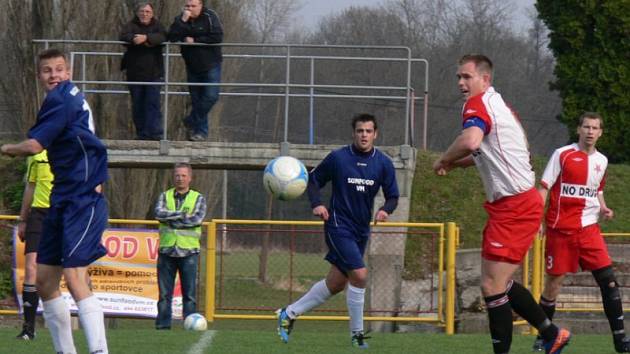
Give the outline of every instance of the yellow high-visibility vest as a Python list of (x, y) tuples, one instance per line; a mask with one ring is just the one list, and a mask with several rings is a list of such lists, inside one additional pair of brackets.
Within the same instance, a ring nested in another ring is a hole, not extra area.
[(50, 208), (50, 198), (54, 177), (49, 164), (46, 150), (43, 151), (35, 155), (29, 156), (27, 159), (27, 182), (35, 183), (33, 199), (31, 207), (40, 208)]
[[(179, 229), (172, 228), (166, 223), (160, 222), (159, 232), (160, 236), (160, 248), (171, 247), (176, 246), (182, 249), (200, 249), (201, 225), (193, 228)], [(176, 208), (175, 196), (175, 189), (173, 188), (165, 191), (166, 203), (166, 208), (171, 211), (182, 211), (186, 213), (193, 211), (198, 197), (201, 196), (199, 192), (190, 189), (179, 209)]]

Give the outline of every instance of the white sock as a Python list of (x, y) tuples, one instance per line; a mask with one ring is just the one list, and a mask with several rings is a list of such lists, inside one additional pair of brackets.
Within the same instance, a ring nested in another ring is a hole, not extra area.
[(299, 299), (291, 305), (287, 306), (286, 311), (290, 318), (294, 319), (306, 312), (324, 303), (327, 299), (331, 297), (331, 293), (326, 285), (325, 281), (323, 279), (313, 285), (310, 290)]
[(79, 319), (84, 330), (90, 353), (108, 354), (107, 342), (105, 332), (103, 311), (100, 303), (96, 296), (93, 295), (76, 303), (79, 310)]
[(346, 299), (350, 321), (350, 329), (352, 333), (360, 331), (363, 331), (363, 312), (364, 308), (365, 288), (358, 288), (348, 284), (346, 292)]
[(66, 354), (76, 354), (76, 350), (73, 341), (71, 323), (71, 317), (69, 308), (61, 296), (56, 298), (43, 302), (43, 316), (51, 334), (55, 352)]

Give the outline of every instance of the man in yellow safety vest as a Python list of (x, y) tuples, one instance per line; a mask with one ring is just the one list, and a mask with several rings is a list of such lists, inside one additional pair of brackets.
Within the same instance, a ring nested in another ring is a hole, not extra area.
[(39, 302), (39, 296), (35, 285), (36, 281), (37, 265), (36, 261), (38, 247), (42, 230), (42, 226), (50, 206), (50, 197), (54, 176), (48, 163), (47, 150), (27, 158), (27, 170), (25, 178), (25, 188), (18, 222), (17, 235), (21, 241), (25, 243), (25, 271), (23, 285), (22, 301), (24, 318), (23, 328), (21, 333), (15, 338), (23, 340), (31, 340), (35, 338), (35, 322), (36, 312)]
[(198, 263), (200, 249), (201, 225), (206, 213), (206, 202), (204, 197), (197, 191), (190, 189), (190, 184), (192, 180), (192, 167), (186, 163), (176, 163), (174, 169), (173, 176), (175, 187), (161, 193), (155, 208), (155, 217), (160, 223), (159, 231), (160, 239), (157, 267), (159, 291), (158, 312), (156, 320), (156, 329), (170, 329), (172, 317), (172, 301), (175, 277), (176, 273), (179, 272), (182, 294), (184, 319), (188, 315), (196, 312), (196, 298), (195, 294)]

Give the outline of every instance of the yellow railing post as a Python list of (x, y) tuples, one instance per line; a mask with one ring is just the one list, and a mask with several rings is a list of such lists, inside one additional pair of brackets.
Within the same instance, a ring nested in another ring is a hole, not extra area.
[(206, 258), (206, 282), (205, 311), (205, 316), (208, 322), (214, 321), (215, 311), (215, 296), (216, 288), (215, 284), (216, 264), (216, 222), (210, 221), (207, 226)]
[[(527, 288), (531, 289), (529, 281), (529, 276), (530, 264), (529, 266), (530, 254), (533, 249), (526, 253), (526, 254), (523, 260), (522, 265), (522, 285)], [(535, 266), (531, 267), (534, 268)]]
[(445, 247), (445, 229), (444, 224), (441, 224), (439, 231), (438, 264), (438, 290), (437, 294), (438, 310), (437, 314), (438, 316), (438, 321), (442, 323), (444, 322), (444, 305), (443, 301), (444, 293), (443, 295), (444, 287), (444, 279), (445, 257), (444, 251)]
[[(534, 240), (532, 262), (532, 275), (531, 292), (533, 297), (538, 301), (540, 299), (542, 288), (541, 290), (542, 280), (542, 270), (543, 264), (542, 257), (543, 247), (542, 242), (541, 235), (537, 235)], [(537, 334), (537, 330), (533, 327), (531, 327), (529, 332), (533, 335)]]
[(447, 282), (446, 307), (445, 311), (446, 313), (446, 334), (450, 335), (454, 334), (455, 306), (455, 268), (456, 246), (455, 248), (456, 240), (456, 224), (450, 221), (447, 225), (447, 251), (446, 260)]

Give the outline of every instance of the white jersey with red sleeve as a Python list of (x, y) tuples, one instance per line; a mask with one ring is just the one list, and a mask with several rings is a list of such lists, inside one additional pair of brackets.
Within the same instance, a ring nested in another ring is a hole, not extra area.
[(464, 124), (467, 120), (477, 117), (485, 123), (486, 130), (480, 148), (473, 153), (473, 158), (481, 176), (488, 201), (492, 202), (503, 197), (515, 195), (525, 192), (534, 187), (535, 181), (535, 175), (530, 162), (530, 154), (526, 135), (518, 117), (508, 106), (494, 88), (490, 87), (483, 93), (469, 98), (464, 105), (462, 113)]
[(606, 157), (597, 151), (589, 155), (579, 149), (578, 144), (571, 144), (555, 150), (546, 167), (541, 180), (541, 185), (550, 191), (549, 204), (545, 219), (547, 227), (570, 233), (581, 229), (587, 226), (597, 223), (600, 210), (598, 194), (603, 192), (608, 161)]

